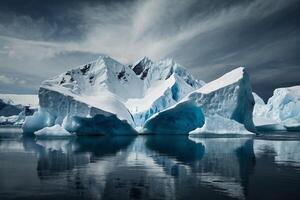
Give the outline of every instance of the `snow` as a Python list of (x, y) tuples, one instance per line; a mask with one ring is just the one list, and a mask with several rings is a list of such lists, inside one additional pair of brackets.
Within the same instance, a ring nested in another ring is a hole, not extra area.
[(208, 116), (205, 120), (205, 124), (200, 128), (197, 128), (189, 133), (190, 134), (225, 134), (232, 135), (241, 134), (247, 135), (251, 135), (255, 134), (247, 130), (246, 129), (244, 125), (237, 122), (237, 121), (222, 117), (218, 115), (214, 115), (209, 117)]
[(294, 86), (292, 87), (275, 89), (272, 97), (268, 100), (267, 104), (263, 104), (258, 96), (254, 99), (256, 103), (253, 114), (253, 117), (255, 124), (259, 130), (300, 130), (300, 86)]
[(225, 74), (219, 78), (215, 80), (210, 82), (199, 89), (199, 92), (204, 94), (208, 94), (215, 91), (234, 84), (243, 78), (244, 70), (246, 70), (242, 67), (239, 67)]
[[(178, 129), (183, 133), (187, 133), (193, 130), (198, 131), (203, 131), (205, 130), (210, 132), (223, 133), (230, 131), (234, 131), (236, 133), (248, 133), (248, 131), (255, 132), (255, 128), (252, 119), (252, 114), (254, 102), (249, 78), (247, 73), (244, 68), (240, 67), (228, 73), (216, 80), (208, 83), (199, 89), (194, 91), (189, 94), (179, 103), (172, 107), (165, 110), (157, 115), (155, 115), (146, 121), (144, 128), (147, 132), (158, 132), (168, 127), (177, 128), (177, 124), (185, 123), (183, 127), (188, 129)], [(196, 120), (189, 119), (191, 110), (193, 110), (193, 113), (203, 117)], [(230, 129), (228, 130), (222, 123), (229, 125)], [(214, 120), (216, 120), (220, 123), (216, 126)], [(204, 129), (197, 129), (195, 128), (200, 128), (205, 124)]]
[(49, 137), (53, 136), (58, 137), (63, 137), (72, 136), (75, 134), (72, 134), (67, 131), (59, 125), (57, 124), (51, 127), (46, 127), (42, 129), (35, 132), (33, 133), (38, 137)]

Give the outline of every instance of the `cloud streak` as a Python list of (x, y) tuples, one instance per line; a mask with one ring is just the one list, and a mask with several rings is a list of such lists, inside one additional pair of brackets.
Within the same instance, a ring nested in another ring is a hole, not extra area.
[[(15, 11), (3, 12), (0, 22), (0, 58), (2, 62), (0, 70), (7, 72), (16, 71), (23, 74), (25, 69), (32, 69), (27, 72), (40, 78), (59, 73), (73, 65), (87, 62), (97, 54), (107, 54), (124, 63), (130, 63), (146, 55), (156, 60), (168, 57), (172, 57), (189, 68), (200, 78), (208, 81), (238, 65), (245, 65), (254, 76), (254, 84), (270, 80), (272, 75), (261, 75), (260, 71), (273, 71), (269, 68), (275, 67), (274, 76), (280, 73), (294, 73), (296, 65), (300, 63), (296, 58), (296, 52), (300, 49), (294, 44), (299, 42), (299, 25), (297, 11), (300, 4), (292, 0), (280, 0), (224, 1), (214, 0), (209, 2), (192, 0), (183, 1), (177, 0), (149, 0), (145, 1), (123, 1), (98, 3), (90, 2), (66, 5), (60, 9), (54, 9), (64, 11), (53, 14), (34, 16), (29, 13), (21, 14)], [(283, 57), (287, 57), (283, 63)], [(286, 67), (280, 67), (285, 63)], [(284, 37), (287, 33), (289, 37)], [(270, 66), (271, 62), (275, 66)], [(268, 64), (264, 68), (263, 64)]]

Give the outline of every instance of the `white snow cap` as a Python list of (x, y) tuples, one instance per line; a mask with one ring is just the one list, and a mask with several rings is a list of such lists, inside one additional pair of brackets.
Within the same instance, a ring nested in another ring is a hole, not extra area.
[(199, 89), (199, 92), (206, 94), (211, 93), (209, 92), (215, 91), (221, 88), (223, 88), (232, 84), (238, 81), (243, 78), (245, 72), (245, 68), (243, 67), (239, 67), (225, 74), (219, 78), (215, 80), (210, 82)]

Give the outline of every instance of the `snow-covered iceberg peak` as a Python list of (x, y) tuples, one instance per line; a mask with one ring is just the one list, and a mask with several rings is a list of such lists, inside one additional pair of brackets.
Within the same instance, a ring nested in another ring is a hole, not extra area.
[(140, 79), (144, 80), (147, 75), (149, 70), (153, 64), (154, 64), (152, 60), (151, 60), (147, 57), (143, 57), (143, 58), (132, 65), (129, 65), (129, 66), (135, 73)]
[[(115, 94), (121, 98), (126, 99), (130, 97), (140, 97), (143, 93), (141, 85), (142, 85), (142, 81), (136, 77), (135, 73), (131, 69), (126, 66), (107, 56), (101, 56), (97, 60), (68, 71), (52, 79), (47, 80), (42, 83), (42, 87), (53, 86), (65, 89), (73, 93), (82, 95), (93, 96), (101, 94), (104, 91), (108, 91)], [(132, 90), (133, 87), (136, 90)]]
[[(39, 94), (39, 101), (40, 109), (35, 115), (27, 118), (23, 127), (25, 132), (34, 132), (46, 126), (60, 125), (69, 132), (75, 132), (83, 134), (132, 134), (134, 132), (130, 125), (134, 125), (134, 121), (130, 113), (124, 104), (123, 101), (129, 97), (139, 97), (143, 91), (138, 89), (141, 81), (131, 69), (107, 56), (103, 56), (96, 60), (87, 64), (68, 71), (51, 79), (44, 81), (40, 87)], [(106, 122), (106, 126), (102, 125)]]
[[(193, 133), (197, 132), (214, 133), (223, 133), (234, 134), (254, 132), (255, 130), (252, 119), (252, 114), (254, 103), (251, 86), (248, 74), (244, 68), (240, 67), (236, 69), (194, 91), (189, 94), (180, 102), (174, 106), (150, 118), (146, 123), (144, 127), (144, 132), (154, 132), (157, 130), (161, 130), (164, 128), (159, 126), (172, 127), (176, 128), (178, 123), (179, 124), (184, 127), (189, 127), (185, 130), (181, 130), (184, 135), (194, 129), (196, 129)], [(198, 120), (188, 120), (189, 110), (198, 110), (200, 116), (204, 116), (205, 119), (198, 118)], [(222, 125), (215, 126), (207, 123), (215, 123), (213, 122), (219, 123), (226, 122), (223, 127)], [(180, 114), (179, 118), (174, 117), (174, 113)], [(241, 127), (245, 127), (245, 131), (241, 132)], [(173, 119), (171, 120), (162, 120), (163, 117), (167, 119)], [(210, 118), (219, 120), (210, 120)], [(151, 128), (155, 126), (155, 130)], [(203, 126), (203, 129), (198, 129)], [(185, 105), (188, 108), (184, 108)], [(158, 117), (161, 120), (157, 120)], [(165, 123), (160, 123), (162, 121)]]

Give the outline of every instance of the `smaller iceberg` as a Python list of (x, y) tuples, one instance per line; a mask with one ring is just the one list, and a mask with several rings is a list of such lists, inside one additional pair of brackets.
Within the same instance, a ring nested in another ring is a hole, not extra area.
[(42, 129), (35, 132), (33, 133), (38, 137), (54, 137), (52, 136), (59, 137), (66, 137), (75, 135), (67, 131), (58, 124), (57, 124), (51, 127), (46, 127)]
[(272, 97), (268, 101), (266, 105), (261, 98), (256, 94), (254, 95), (255, 99), (255, 105), (253, 115), (253, 119), (256, 126), (258, 130), (266, 131), (267, 130), (271, 131), (274, 130), (300, 130), (300, 86), (292, 86), (294, 87), (281, 88), (275, 89)]

